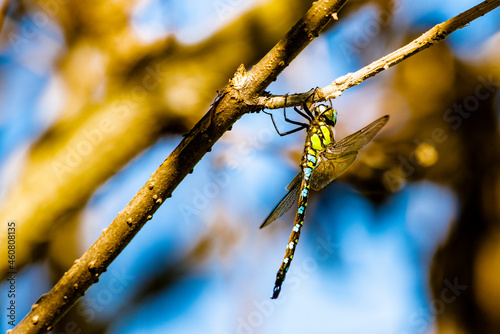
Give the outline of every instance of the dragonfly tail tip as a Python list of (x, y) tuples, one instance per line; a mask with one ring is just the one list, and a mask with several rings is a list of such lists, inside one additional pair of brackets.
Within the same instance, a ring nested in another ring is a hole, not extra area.
[(281, 286), (276, 285), (273, 290), (273, 294), (271, 298), (272, 299), (277, 299), (280, 293), (281, 287)]

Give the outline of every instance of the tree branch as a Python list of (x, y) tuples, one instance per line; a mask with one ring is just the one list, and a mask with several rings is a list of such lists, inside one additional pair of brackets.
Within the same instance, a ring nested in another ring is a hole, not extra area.
[[(340, 96), (342, 92), (352, 87), (357, 85), (380, 72), (386, 70), (407, 58), (439, 42), (444, 39), (453, 32), (467, 25), (474, 20), (482, 16), (496, 8), (500, 5), (500, 0), (487, 0), (452, 18), (435, 26), (411, 42), (395, 51), (377, 60), (357, 71), (338, 78), (329, 85), (325, 87), (311, 90), (307, 92), (287, 95), (286, 102), (286, 106), (300, 106), (307, 101), (312, 103), (334, 99)], [(284, 107), (285, 99), (285, 95), (281, 96), (263, 96), (254, 100), (254, 104), (260, 108), (276, 109)]]
[[(285, 9), (286, 5), (292, 5), (304, 12), (310, 7), (301, 0), (273, 0), (246, 12), (240, 18), (198, 44), (181, 46), (171, 36), (150, 46), (133, 38), (133, 29), (125, 29), (129, 23), (128, 14), (135, 1), (118, 0), (101, 12), (100, 6), (72, 1), (57, 5), (54, 19), (60, 17), (58, 24), (66, 28), (71, 44), (57, 66), (67, 90), (65, 103), (56, 122), (32, 144), (18, 177), (7, 190), (8, 195), (0, 203), (0, 221), (15, 221), (18, 234), (16, 241), (16, 266), (18, 270), (47, 253), (43, 251), (61, 237), (51, 232), (78, 217), (89, 199), (103, 182), (113, 176), (135, 156), (149, 147), (161, 137), (188, 131), (208, 108), (216, 90), (224, 86), (240, 63), (256, 64), (301, 16)], [(6, 229), (0, 229), (0, 249), (7, 250), (8, 234)], [(113, 29), (109, 31), (96, 22), (107, 22), (110, 11), (114, 12)], [(8, 277), (9, 267), (7, 261), (0, 261), (0, 278)], [(23, 30), (22, 25), (16, 28), (5, 27), (20, 35)], [(259, 40), (258, 46), (252, 46), (251, 39)], [(188, 99), (178, 92), (190, 92)], [(91, 66), (86, 66), (89, 58), (94, 59)], [(36, 1), (40, 5), (54, 0)], [(71, 262), (60, 263), (65, 269)], [(64, 21), (64, 17), (72, 17), (70, 22)], [(278, 15), (281, 22), (273, 24)], [(96, 25), (104, 29), (95, 32)], [(100, 91), (96, 101), (96, 86)], [(74, 247), (74, 252), (81, 252)]]
[(98, 281), (99, 277), (159, 208), (163, 201), (170, 197), (176, 187), (220, 137), (245, 113), (256, 110), (255, 106), (247, 105), (244, 101), (250, 100), (256, 95), (262, 95), (264, 90), (278, 75), (319, 33), (348, 0), (320, 0), (315, 2), (306, 14), (266, 56), (247, 73), (243, 66), (239, 67), (234, 77), (222, 91), (209, 111), (183, 140), (113, 221), (95, 242), (58, 282), (49, 293), (41, 297), (32, 308), (31, 312), (13, 329), (11, 333), (39, 333), (51, 330), (53, 326), (90, 286)]

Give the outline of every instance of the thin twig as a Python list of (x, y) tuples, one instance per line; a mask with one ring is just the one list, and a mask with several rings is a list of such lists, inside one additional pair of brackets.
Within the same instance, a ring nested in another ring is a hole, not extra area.
[(55, 324), (64, 314), (85, 292), (93, 284), (97, 282), (99, 277), (159, 208), (163, 201), (170, 197), (172, 192), (220, 137), (245, 113), (255, 110), (254, 106), (244, 103), (263, 94), (264, 90), (299, 53), (311, 42), (342, 7), (347, 0), (320, 0), (315, 2), (306, 14), (268, 54), (247, 73), (242, 65), (231, 81), (223, 90), (210, 110), (185, 137), (178, 146), (150, 178), (89, 249), (74, 264), (64, 275), (48, 294), (41, 297), (33, 306), (31, 311), (10, 333), (41, 333), (51, 330)]
[[(442, 23), (438, 24), (411, 42), (395, 51), (377, 60), (355, 72), (343, 76), (336, 79), (329, 85), (325, 87), (311, 90), (307, 92), (287, 95), (286, 102), (286, 106), (298, 106), (307, 101), (312, 103), (334, 99), (340, 96), (342, 92), (356, 85), (384, 70), (386, 70), (407, 58), (439, 42), (455, 31), (465, 26), (474, 20), (486, 14), (500, 5), (500, 0), (487, 0), (456, 16)], [(253, 101), (257, 107), (272, 109), (283, 108), (285, 101), (285, 96), (274, 96), (263, 96)], [(314, 96), (310, 95), (314, 92)]]

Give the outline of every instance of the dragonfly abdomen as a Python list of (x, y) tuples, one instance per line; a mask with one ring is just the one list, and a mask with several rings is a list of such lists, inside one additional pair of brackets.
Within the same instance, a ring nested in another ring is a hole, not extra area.
[(320, 122), (317, 124), (312, 124), (307, 139), (301, 163), (301, 167), (303, 174), (303, 178), (301, 184), (298, 202), (298, 208), (294, 222), (294, 226), (288, 242), (285, 255), (276, 278), (272, 299), (276, 299), (279, 295), (281, 287), (292, 261), (297, 243), (299, 239), (302, 226), (303, 226), (310, 188), (312, 174), (317, 164), (318, 155), (318, 151), (324, 150), (331, 142), (333, 135), (331, 128), (324, 125)]

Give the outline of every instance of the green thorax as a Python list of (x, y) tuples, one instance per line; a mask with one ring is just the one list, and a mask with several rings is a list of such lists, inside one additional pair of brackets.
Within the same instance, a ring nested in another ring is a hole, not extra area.
[(333, 126), (335, 126), (337, 119), (337, 115), (336, 110), (332, 108), (322, 104), (314, 107), (314, 114), (315, 118), (311, 122), (309, 126), (308, 133), (306, 141), (306, 151), (310, 148), (317, 152), (320, 151), (325, 150), (327, 146), (334, 141), (334, 133)]

